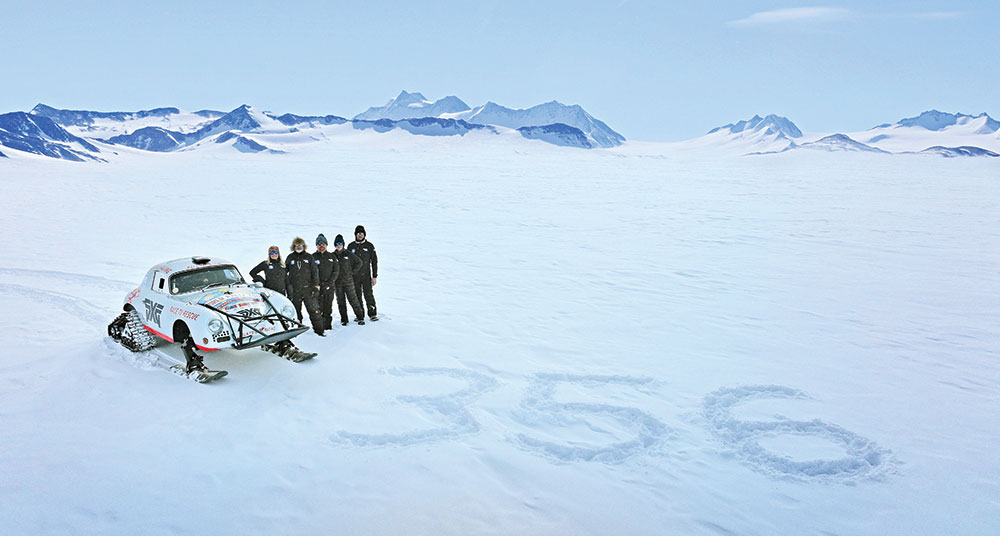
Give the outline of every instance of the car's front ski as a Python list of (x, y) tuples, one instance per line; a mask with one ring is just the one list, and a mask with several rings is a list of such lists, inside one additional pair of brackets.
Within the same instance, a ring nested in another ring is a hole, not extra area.
[(178, 365), (169, 366), (169, 370), (175, 374), (200, 383), (206, 383), (214, 381), (226, 376), (228, 372), (224, 370), (194, 370), (190, 372), (186, 371), (184, 365)]
[(293, 362), (301, 362), (316, 357), (316, 353), (302, 351), (296, 347), (289, 341), (282, 341), (274, 344), (262, 345), (261, 349), (272, 353)]

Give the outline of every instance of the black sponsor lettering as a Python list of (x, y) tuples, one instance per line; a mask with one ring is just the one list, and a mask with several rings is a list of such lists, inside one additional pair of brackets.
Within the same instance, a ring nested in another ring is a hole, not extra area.
[(147, 298), (143, 302), (146, 309), (146, 322), (154, 322), (159, 328), (161, 321), (161, 313), (164, 307), (162, 304), (158, 304)]

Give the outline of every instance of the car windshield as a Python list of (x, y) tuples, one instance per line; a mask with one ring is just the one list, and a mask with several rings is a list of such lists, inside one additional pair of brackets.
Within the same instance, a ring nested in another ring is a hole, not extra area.
[(238, 270), (234, 266), (229, 265), (225, 266), (215, 266), (197, 270), (184, 272), (174, 275), (170, 281), (171, 294), (180, 294), (204, 289), (209, 287), (243, 283), (244, 281)]

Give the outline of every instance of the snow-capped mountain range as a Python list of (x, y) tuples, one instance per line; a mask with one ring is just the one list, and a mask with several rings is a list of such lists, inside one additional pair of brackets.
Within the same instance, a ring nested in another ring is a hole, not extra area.
[[(278, 154), (293, 151), (300, 144), (328, 141), (340, 136), (369, 132), (382, 134), (395, 131), (423, 136), (510, 140), (537, 140), (564, 147), (613, 149), (625, 143), (625, 138), (577, 105), (567, 106), (553, 100), (527, 109), (512, 109), (490, 102), (473, 108), (453, 95), (432, 102), (421, 94), (404, 91), (381, 107), (372, 107), (350, 119), (336, 115), (304, 116), (287, 113), (279, 116), (244, 104), (228, 112), (209, 110), (186, 112), (172, 106), (134, 112), (103, 112), (59, 109), (40, 103), (29, 112), (0, 113), (0, 158), (27, 153), (75, 161), (104, 161), (121, 150), (164, 152), (187, 151), (209, 146), (229, 146), (241, 152)], [(660, 144), (664, 150), (699, 151), (713, 154), (760, 155), (800, 150), (845, 151), (878, 153), (927, 154), (947, 157), (1000, 156), (1000, 123), (984, 113), (975, 116), (932, 110), (891, 123), (882, 124), (863, 132), (835, 133), (805, 133), (790, 119), (774, 114), (754, 117), (711, 129), (706, 135), (686, 142)]]
[(755, 116), (751, 118), (712, 129), (705, 136), (680, 144), (688, 148), (751, 155), (769, 154), (804, 149), (832, 152), (841, 151), (878, 153), (929, 154), (948, 157), (965, 156), (1000, 156), (1000, 123), (984, 113), (974, 116), (958, 113), (954, 114), (931, 110), (914, 117), (902, 119), (892, 124), (882, 124), (866, 131), (846, 133), (804, 133), (789, 119), (777, 115)]
[(427, 99), (421, 93), (410, 93), (403, 90), (398, 96), (388, 101), (383, 107), (373, 107), (353, 117), (357, 120), (368, 120), (389, 119), (396, 120), (413, 118), (440, 117), (444, 114), (464, 112), (470, 110), (469, 106), (456, 96), (448, 96), (434, 102)]
[(192, 150), (210, 144), (228, 144), (240, 151), (281, 153), (297, 144), (315, 142), (355, 131), (382, 133), (400, 131), (423, 136), (491, 136), (541, 141), (555, 145), (580, 148), (614, 147), (622, 144), (626, 139), (578, 106), (567, 106), (554, 101), (525, 110), (509, 109), (491, 102), (473, 109), (453, 95), (432, 103), (419, 93), (403, 92), (383, 106), (371, 108), (351, 119), (334, 115), (306, 116), (292, 114), (276, 115), (244, 104), (227, 113), (213, 110), (186, 112), (172, 106), (133, 112), (103, 112), (59, 109), (40, 103), (29, 112), (16, 112), (0, 115), (0, 145), (13, 151), (71, 160), (98, 160), (122, 147), (157, 152)]
[[(501, 126), (513, 129), (531, 127), (530, 132), (538, 134), (543, 126), (548, 133), (565, 133), (571, 138), (578, 138), (580, 143), (586, 138), (587, 143), (578, 146), (593, 147), (617, 147), (625, 141), (624, 137), (588, 113), (578, 105), (567, 106), (555, 100), (526, 109), (511, 109), (492, 102), (472, 108), (456, 96), (449, 96), (433, 102), (418, 93), (409, 93), (404, 91), (381, 107), (373, 107), (355, 116), (353, 120), (376, 120), (383, 119), (396, 120), (432, 117), (459, 120), (472, 124)], [(563, 127), (569, 126), (584, 133), (582, 138), (574, 131)]]

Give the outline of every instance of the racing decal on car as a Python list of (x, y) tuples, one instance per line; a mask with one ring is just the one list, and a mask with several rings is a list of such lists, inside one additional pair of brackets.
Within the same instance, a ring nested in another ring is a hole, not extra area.
[(200, 315), (175, 306), (171, 306), (170, 310), (169, 308), (170, 313), (181, 317), (193, 320), (197, 320)]
[(260, 317), (263, 315), (258, 309), (254, 308), (248, 308), (235, 313), (245, 319)]
[(259, 296), (246, 294), (222, 291), (206, 295), (198, 302), (200, 303), (219, 310), (226, 311), (233, 311), (245, 308), (253, 308), (259, 310), (263, 301)]
[(139, 293), (139, 288), (137, 287), (132, 291), (126, 299), (126, 302), (131, 303)]
[(147, 298), (143, 300), (146, 310), (146, 322), (154, 322), (159, 327), (161, 324), (161, 314), (164, 307), (162, 304), (156, 303)]

